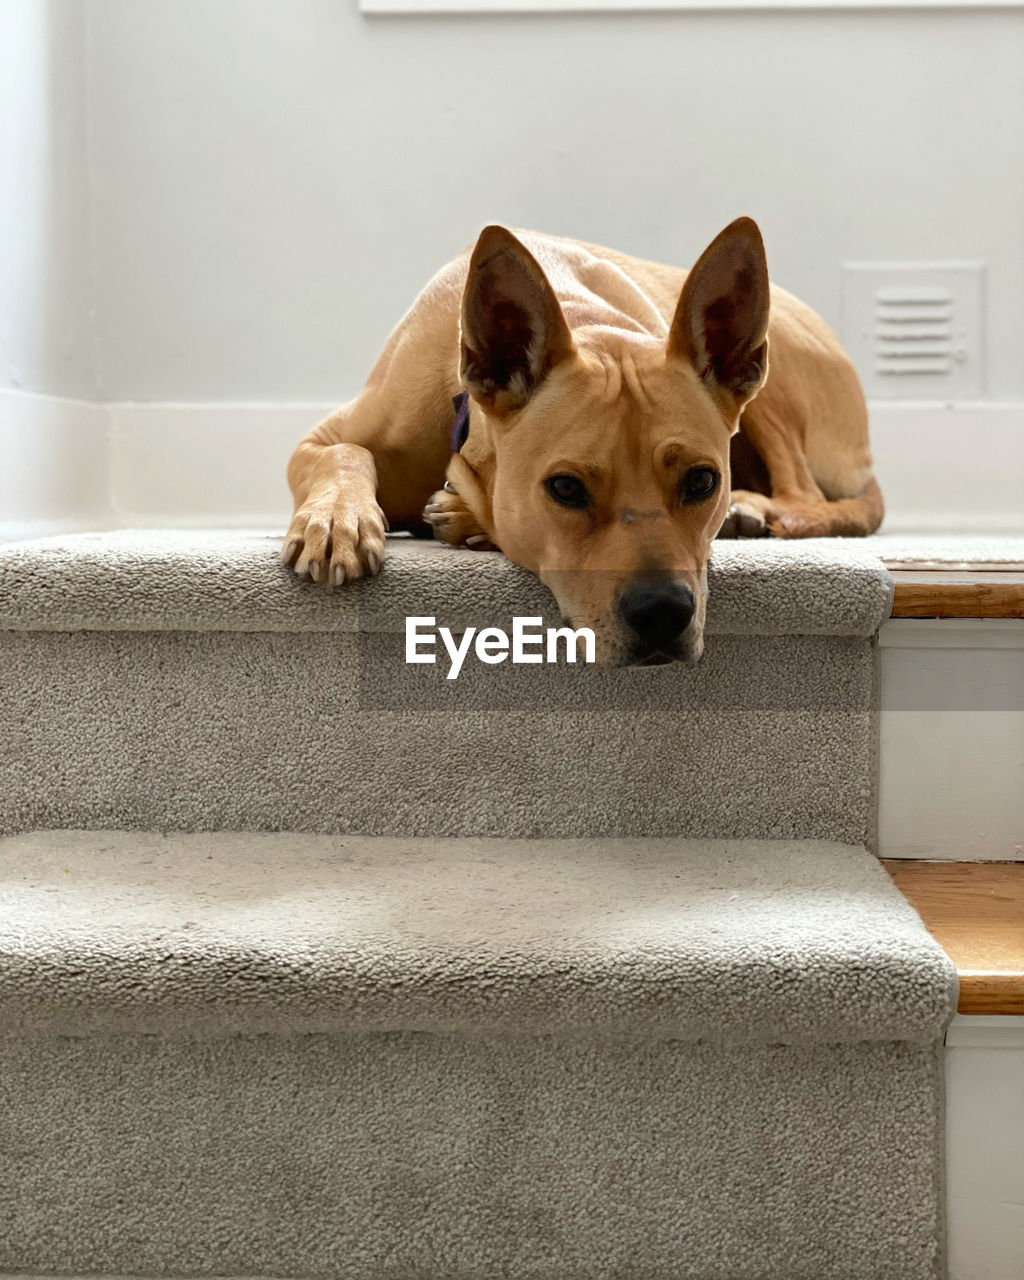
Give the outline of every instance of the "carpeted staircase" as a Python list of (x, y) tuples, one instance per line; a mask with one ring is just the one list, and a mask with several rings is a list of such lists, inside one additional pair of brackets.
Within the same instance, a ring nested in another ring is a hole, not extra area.
[(252, 536), (122, 532), (0, 546), (0, 1273), (325, 1278), (372, 1280), (930, 1280), (943, 1274), (940, 1040), (955, 1003), (955, 972), (872, 856), (876, 709), (874, 634), (889, 610), (890, 578), (868, 547), (831, 543), (726, 543), (715, 549), (706, 659), (698, 667), (605, 671), (582, 667), (466, 665), (458, 680), (404, 661), (404, 617), (435, 615), (440, 626), (508, 626), (512, 614), (553, 617), (545, 589), (499, 557), (395, 540), (382, 578), (331, 594), (292, 579), (276, 562), (277, 540)]

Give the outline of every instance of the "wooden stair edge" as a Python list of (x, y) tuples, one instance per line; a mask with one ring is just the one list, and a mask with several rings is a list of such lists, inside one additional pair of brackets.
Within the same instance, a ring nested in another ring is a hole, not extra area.
[(970, 570), (888, 569), (894, 584), (894, 596), (891, 614), (892, 618), (1024, 618), (1024, 572), (1017, 570)]
[(918, 912), (929, 932), (955, 963), (960, 983), (958, 1013), (1024, 1016), (1024, 862), (939, 862), (916, 859), (882, 859), (882, 863), (899, 889)]

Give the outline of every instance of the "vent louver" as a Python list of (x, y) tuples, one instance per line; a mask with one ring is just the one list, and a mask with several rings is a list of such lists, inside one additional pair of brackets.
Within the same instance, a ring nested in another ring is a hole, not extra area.
[(946, 288), (909, 285), (882, 287), (876, 292), (875, 327), (875, 370), (878, 375), (897, 377), (919, 374), (932, 375), (949, 375), (957, 355), (954, 344), (954, 302), (952, 292)]
[(870, 399), (973, 399), (983, 395), (983, 365), (982, 330), (984, 263), (977, 261), (846, 263), (843, 272), (843, 338)]

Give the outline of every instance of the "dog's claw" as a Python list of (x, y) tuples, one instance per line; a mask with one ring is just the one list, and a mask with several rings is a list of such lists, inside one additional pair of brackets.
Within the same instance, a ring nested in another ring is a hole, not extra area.
[(423, 509), (423, 519), (432, 529), (436, 538), (453, 546), (466, 546), (475, 550), (492, 549), (493, 545), (475, 517), (466, 507), (454, 488), (447, 481), (442, 489), (434, 493)]
[(300, 578), (331, 588), (380, 572), (385, 557), (385, 514), (374, 501), (359, 505), (339, 499), (335, 502), (312, 503), (297, 512), (288, 531), (281, 558)]

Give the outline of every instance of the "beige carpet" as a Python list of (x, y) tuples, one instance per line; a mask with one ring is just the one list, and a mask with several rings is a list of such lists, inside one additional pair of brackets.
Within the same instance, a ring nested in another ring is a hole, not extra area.
[(420, 1280), (940, 1280), (944, 1266), (941, 1039), (957, 998), (952, 968), (874, 859), (877, 631), (890, 610), (891, 578), (868, 543), (729, 543), (714, 552), (707, 654), (696, 668), (475, 667), (451, 684), (441, 668), (404, 664), (404, 616), (434, 613), (444, 625), (508, 625), (509, 616), (549, 612), (544, 588), (500, 557), (395, 540), (382, 578), (332, 595), (296, 580), (277, 563), (277, 538), (239, 534), (117, 532), (0, 546), (0, 1272), (35, 1274)]
[(556, 1280), (698, 1277), (708, 1280), (935, 1280), (941, 1273), (941, 1081), (936, 1049), (956, 998), (953, 968), (875, 860), (862, 849), (818, 842), (404, 841), (238, 834), (178, 836), (51, 832), (0, 840), (0, 1093), (1, 1270), (402, 1280), (509, 1276)]

